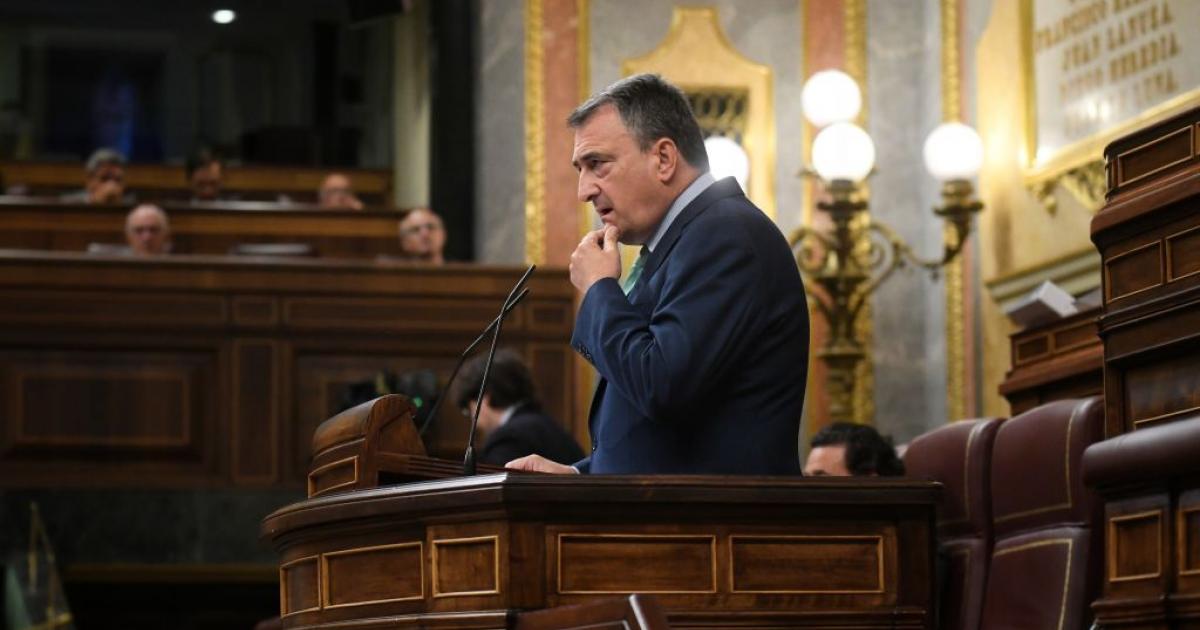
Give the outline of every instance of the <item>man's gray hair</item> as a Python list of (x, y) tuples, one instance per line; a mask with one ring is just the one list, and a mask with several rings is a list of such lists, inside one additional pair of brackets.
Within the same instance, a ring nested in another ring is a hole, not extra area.
[(147, 212), (154, 214), (161, 218), (164, 230), (170, 230), (169, 218), (165, 211), (158, 205), (151, 203), (143, 203), (136, 206), (129, 211), (126, 216), (125, 227), (125, 232), (129, 231), (132, 220), (136, 214)]
[(686, 161), (702, 172), (709, 172), (709, 164), (703, 136), (687, 98), (679, 88), (654, 74), (638, 74), (616, 82), (590, 98), (571, 113), (567, 120), (569, 126), (576, 129), (584, 125), (598, 110), (607, 105), (615, 106), (625, 127), (630, 131), (642, 151), (647, 151), (658, 139), (667, 138), (673, 141)]
[(86, 162), (85, 167), (88, 174), (96, 172), (101, 166), (105, 165), (114, 164), (122, 166), (126, 165), (126, 157), (120, 152), (114, 149), (108, 148), (99, 148), (92, 153)]

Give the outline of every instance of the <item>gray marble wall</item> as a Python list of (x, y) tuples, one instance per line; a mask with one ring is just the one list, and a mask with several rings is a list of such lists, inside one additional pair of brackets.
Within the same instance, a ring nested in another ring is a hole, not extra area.
[[(478, 261), (492, 263), (520, 263), (524, 252), (523, 3), (519, 0), (491, 0), (481, 3), (478, 82), (480, 105), (475, 124), (479, 141), (476, 176), (479, 202), (476, 249)], [(796, 0), (761, 0), (751, 3), (721, 0), (710, 3), (718, 8), (723, 27), (738, 51), (756, 61), (773, 67), (778, 142), (776, 175), (778, 222), (785, 232), (800, 223), (801, 181), (795, 176), (801, 166), (799, 93), (801, 88), (800, 5)], [(589, 61), (593, 90), (601, 88), (620, 78), (620, 65), (623, 59), (643, 54), (655, 48), (668, 31), (674, 2), (667, 0), (608, 0), (589, 3), (591, 54)]]
[(477, 141), (475, 177), (476, 193), (476, 260), (483, 263), (520, 264), (524, 261), (524, 236), (525, 170), (524, 147), (524, 23), (522, 0), (490, 0), (479, 4), (477, 91), (478, 103), (475, 124)]
[[(722, 27), (736, 49), (751, 60), (770, 66), (773, 71), (777, 140), (776, 192), (778, 224), (786, 233), (800, 223), (802, 183), (796, 175), (802, 166), (800, 91), (803, 82), (800, 3), (796, 0), (758, 0), (751, 2), (732, 0), (711, 0), (700, 4), (717, 8)], [(678, 3), (667, 0), (607, 0), (590, 2), (591, 53), (590, 62), (592, 89), (598, 90), (620, 78), (620, 64), (625, 59), (642, 55), (656, 48), (668, 32), (673, 8)]]
[[(867, 72), (868, 130), (876, 145), (878, 171), (871, 181), (871, 211), (874, 217), (892, 227), (925, 257), (940, 257), (943, 224), (930, 210), (938, 201), (939, 184), (925, 171), (922, 155), (923, 140), (941, 120), (940, 73), (940, 4), (935, 0), (913, 1), (867, 0)], [(880, 288), (873, 300), (876, 426), (903, 442), (946, 422), (946, 406), (944, 285), (924, 272), (910, 268), (898, 272)]]

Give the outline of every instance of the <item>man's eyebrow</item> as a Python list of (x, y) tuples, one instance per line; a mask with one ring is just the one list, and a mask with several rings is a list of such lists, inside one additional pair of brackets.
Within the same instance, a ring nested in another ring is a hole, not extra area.
[(580, 164), (587, 161), (606, 158), (607, 154), (597, 151), (588, 151), (579, 156), (572, 161), (572, 165), (578, 169)]

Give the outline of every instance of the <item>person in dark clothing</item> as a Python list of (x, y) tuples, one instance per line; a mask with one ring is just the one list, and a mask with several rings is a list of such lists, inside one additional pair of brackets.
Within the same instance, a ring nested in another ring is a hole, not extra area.
[(818, 431), (811, 440), (811, 448), (804, 469), (805, 476), (903, 476), (905, 472), (904, 464), (898, 457), (890, 439), (880, 435), (873, 427), (845, 422), (836, 422)]
[(583, 457), (582, 450), (573, 438), (551, 417), (542, 411), (530, 373), (518, 354), (510, 350), (500, 350), (495, 354), (481, 402), (476, 399), (482, 378), (486, 355), (476, 357), (464, 365), (455, 389), (454, 400), (467, 418), (473, 417), (476, 405), (480, 405), (478, 427), (485, 440), (478, 452), (478, 462), (501, 465), (523, 456), (535, 454), (558, 461), (577, 461)]

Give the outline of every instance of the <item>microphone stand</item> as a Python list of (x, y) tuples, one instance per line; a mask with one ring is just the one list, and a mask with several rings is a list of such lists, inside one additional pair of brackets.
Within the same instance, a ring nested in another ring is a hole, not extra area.
[(418, 435), (423, 436), (431, 425), (445, 398), (450, 391), (450, 387), (467, 358), (476, 347), (480, 343), (493, 331), (499, 321), (521, 302), (529, 293), (529, 289), (524, 289), (511, 302), (506, 304), (503, 314), (492, 320), (477, 338), (469, 344), (461, 354), (456, 365), (442, 390), (442, 395), (438, 396), (432, 408), (419, 429)]
[(514, 295), (524, 284), (537, 266), (532, 264), (510, 293), (495, 321), (495, 330), (493, 334), (488, 356), (485, 363), (479, 388), (476, 399), (476, 403), (463, 460), (463, 476), (474, 476), (477, 469), (473, 442), (477, 427), (479, 416), (483, 403), (483, 398), (503, 323), (510, 302), (514, 302)]

